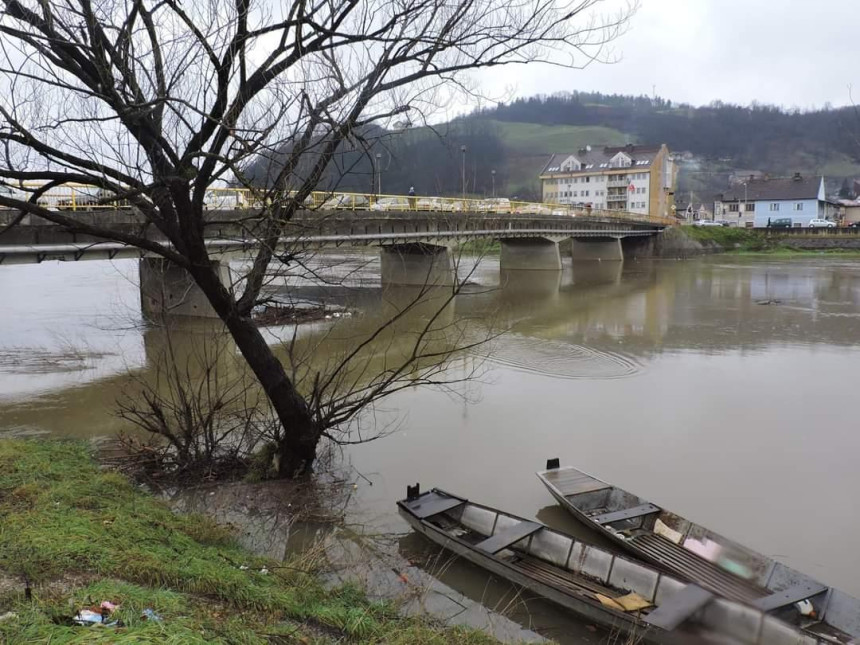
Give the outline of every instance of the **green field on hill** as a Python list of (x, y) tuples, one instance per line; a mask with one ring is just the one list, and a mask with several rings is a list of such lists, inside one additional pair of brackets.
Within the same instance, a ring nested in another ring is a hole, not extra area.
[(546, 125), (527, 123), (492, 121), (508, 152), (508, 157), (506, 170), (508, 181), (502, 194), (513, 195), (523, 195), (530, 191), (539, 193), (538, 175), (551, 153), (574, 152), (588, 145), (622, 145), (635, 140), (622, 132), (610, 128), (595, 126)]

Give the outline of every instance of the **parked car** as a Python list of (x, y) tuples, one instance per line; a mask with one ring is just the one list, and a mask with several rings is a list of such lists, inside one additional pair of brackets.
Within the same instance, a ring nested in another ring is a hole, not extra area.
[(713, 220), (719, 225), (724, 227), (728, 227), (732, 226), (732, 222), (728, 220), (722, 219), (718, 220)]
[(720, 227), (724, 226), (720, 222), (711, 220), (696, 220), (693, 222), (693, 226), (700, 227)]
[(770, 221), (767, 226), (769, 228), (793, 228), (793, 220), (790, 218), (778, 218)]
[(511, 203), (509, 199), (505, 198), (488, 198), (477, 203), (477, 208), (480, 212), (484, 212), (507, 213), (511, 212)]
[(335, 195), (325, 201), (320, 207), (322, 210), (346, 210), (359, 209), (363, 210), (367, 208), (368, 204), (368, 199), (364, 195), (356, 194), (342, 194)]
[(68, 189), (68, 193), (56, 201), (56, 210), (84, 210), (93, 209), (105, 205), (105, 200), (109, 199), (114, 195), (111, 192), (87, 186), (88, 187), (75, 187)]
[(410, 205), (408, 199), (405, 197), (385, 197), (378, 199), (375, 203), (370, 206), (370, 210), (377, 211), (391, 211), (410, 210)]
[(825, 219), (816, 218), (809, 221), (808, 228), (836, 228), (836, 223)]
[(450, 212), (462, 210), (462, 202), (457, 200), (453, 200), (449, 198), (433, 197), (424, 197), (418, 199), (415, 206), (416, 210), (421, 211), (441, 211)]
[(204, 209), (209, 210), (230, 210), (245, 208), (245, 195), (244, 191), (226, 188), (208, 188), (204, 194)]

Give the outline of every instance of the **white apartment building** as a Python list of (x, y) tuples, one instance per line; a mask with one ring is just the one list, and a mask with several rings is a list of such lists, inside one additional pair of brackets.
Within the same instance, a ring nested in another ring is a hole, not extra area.
[(543, 202), (579, 205), (596, 209), (621, 210), (640, 214), (670, 216), (677, 170), (664, 143), (661, 147), (628, 145), (623, 147), (587, 147), (574, 154), (553, 154), (541, 173)]

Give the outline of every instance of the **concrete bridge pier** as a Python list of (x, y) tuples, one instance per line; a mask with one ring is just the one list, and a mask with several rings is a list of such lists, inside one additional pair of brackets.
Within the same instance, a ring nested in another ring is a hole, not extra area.
[(562, 264), (558, 241), (542, 238), (522, 238), (501, 239), (500, 270), (505, 271), (530, 270), (555, 271), (561, 271)]
[[(206, 297), (186, 271), (165, 259), (157, 257), (139, 259), (139, 276), (141, 300), (141, 311), (148, 320), (159, 320), (163, 315), (206, 318), (218, 318), (217, 314), (209, 303)], [(231, 280), (228, 263), (215, 261), (223, 284), (231, 285)]]
[(381, 248), (381, 279), (383, 285), (416, 286), (453, 286), (455, 279), (455, 271), (451, 254), (447, 247), (422, 243), (408, 243), (404, 244), (386, 245)]
[(620, 238), (574, 238), (572, 241), (572, 259), (575, 262), (586, 261), (623, 261), (624, 257)]

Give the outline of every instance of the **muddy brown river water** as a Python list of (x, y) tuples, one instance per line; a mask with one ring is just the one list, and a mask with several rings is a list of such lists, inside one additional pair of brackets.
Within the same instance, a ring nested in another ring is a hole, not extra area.
[[(434, 486), (561, 527), (572, 528), (533, 474), (555, 456), (855, 595), (860, 595), (860, 558), (856, 545), (860, 530), (860, 460), (860, 261), (831, 258), (775, 259), (720, 256), (696, 260), (613, 263), (566, 267), (562, 274), (500, 275), (497, 260), (485, 259), (451, 313), (451, 317), (493, 317), (510, 329), (487, 350), (454, 361), (452, 372), (481, 366), (481, 378), (443, 391), (427, 388), (405, 391), (384, 402), (379, 417), (398, 420), (389, 438), (348, 449), (343, 457), (358, 486), (348, 512), (374, 530), (405, 532), (393, 506), (409, 482)], [(116, 396), (128, 385), (129, 373), (146, 373), (153, 336), (141, 323), (134, 261), (0, 267), (0, 433), (84, 437), (110, 436), (122, 425), (113, 413)], [(346, 289), (307, 294), (310, 299), (349, 300), (360, 312), (382, 307), (375, 263), (360, 255), (340, 256), (341, 266), (353, 266)], [(436, 573), (453, 589), (490, 605), (506, 603), (507, 590), (464, 563)], [(554, 637), (579, 631), (559, 613), (539, 604), (515, 616)], [(410, 557), (427, 547), (413, 535), (398, 538), (397, 548)], [(360, 315), (340, 325), (362, 324)]]

